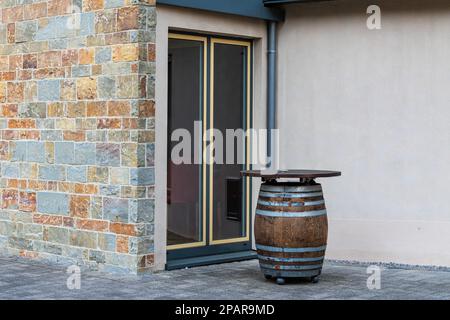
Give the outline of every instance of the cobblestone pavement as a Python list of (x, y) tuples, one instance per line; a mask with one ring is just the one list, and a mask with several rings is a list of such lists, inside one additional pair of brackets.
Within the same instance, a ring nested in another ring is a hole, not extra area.
[(450, 299), (450, 272), (392, 268), (381, 268), (381, 290), (369, 290), (366, 284), (368, 276), (366, 266), (355, 264), (346, 264), (334, 262), (326, 262), (320, 281), (317, 285), (302, 281), (291, 281), (282, 286), (266, 280), (259, 271), (258, 262), (254, 260), (163, 272), (139, 277), (133, 276), (120, 276), (101, 274), (94, 272), (81, 272), (81, 288), (77, 290), (68, 290), (66, 284), (68, 276), (66, 267), (43, 264), (19, 258), (10, 258), (0, 257), (0, 299)]

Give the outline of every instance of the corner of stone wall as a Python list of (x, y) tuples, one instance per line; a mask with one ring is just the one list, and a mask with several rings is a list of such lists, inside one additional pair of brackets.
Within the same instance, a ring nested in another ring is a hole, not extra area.
[(0, 253), (28, 257), (53, 263), (76, 264), (93, 269), (109, 272), (135, 273), (151, 270), (153, 262), (154, 204), (154, 109), (155, 39), (156, 19), (155, 0), (2, 0), (0, 4), (0, 191), (1, 195), (0, 224)]

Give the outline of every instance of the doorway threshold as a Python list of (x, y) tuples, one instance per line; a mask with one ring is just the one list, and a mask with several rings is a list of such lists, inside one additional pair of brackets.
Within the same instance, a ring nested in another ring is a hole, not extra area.
[(257, 253), (252, 250), (247, 250), (249, 251), (244, 251), (228, 253), (211, 255), (198, 257), (178, 259), (169, 261), (167, 261), (166, 266), (166, 270), (171, 270), (187, 268), (193, 267), (224, 263), (241, 261), (255, 259), (257, 258)]

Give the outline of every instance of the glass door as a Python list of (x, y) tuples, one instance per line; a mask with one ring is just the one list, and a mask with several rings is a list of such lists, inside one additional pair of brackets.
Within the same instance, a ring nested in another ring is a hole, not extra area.
[(170, 33), (169, 38), (168, 55), (168, 128), (167, 225), (167, 244), (168, 260), (193, 258), (247, 250), (251, 249), (250, 240), (250, 180), (239, 175), (241, 170), (250, 169), (250, 140), (247, 129), (251, 128), (251, 42), (206, 36)]
[(216, 38), (211, 40), (211, 68), (210, 99), (211, 127), (221, 132), (223, 139), (222, 159), (217, 159), (210, 169), (212, 181), (210, 199), (210, 244), (218, 244), (249, 241), (249, 178), (241, 178), (240, 171), (249, 168), (248, 153), (250, 140), (246, 133), (250, 125), (250, 74), (249, 70), (250, 54), (250, 42)]
[[(194, 141), (193, 137), (197, 137), (195, 123), (201, 121), (205, 115), (206, 95), (205, 83), (206, 75), (206, 66), (207, 39), (203, 37), (184, 35), (171, 34), (169, 40), (168, 71), (169, 75), (168, 92), (168, 147), (167, 206), (167, 244), (169, 250), (202, 246), (206, 244), (206, 207), (204, 203), (206, 187), (206, 166), (196, 163), (203, 148), (198, 148), (199, 143), (202, 147), (202, 139), (200, 131), (200, 140)], [(191, 141), (185, 141), (188, 145), (179, 155), (173, 151), (179, 143), (173, 138), (188, 139)]]

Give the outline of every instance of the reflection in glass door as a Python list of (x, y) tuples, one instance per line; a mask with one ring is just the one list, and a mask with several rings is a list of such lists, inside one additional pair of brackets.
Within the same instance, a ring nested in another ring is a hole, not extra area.
[[(239, 175), (241, 170), (250, 169), (250, 140), (247, 136), (247, 129), (251, 128), (251, 42), (220, 38), (171, 33), (169, 37), (168, 54), (168, 156), (167, 171), (167, 237), (168, 261), (196, 257), (246, 251), (250, 249), (250, 180)], [(191, 164), (175, 163), (171, 155), (182, 139), (175, 133), (184, 131), (190, 134)], [(213, 133), (218, 131), (222, 133), (224, 146), (216, 145)], [(216, 147), (223, 147), (221, 159), (216, 159)], [(199, 132), (195, 133), (195, 121), (202, 121)], [(202, 159), (201, 164), (195, 164), (195, 159)], [(232, 129), (232, 135), (227, 134)]]

